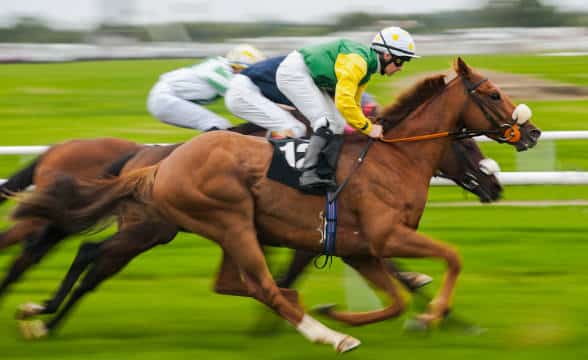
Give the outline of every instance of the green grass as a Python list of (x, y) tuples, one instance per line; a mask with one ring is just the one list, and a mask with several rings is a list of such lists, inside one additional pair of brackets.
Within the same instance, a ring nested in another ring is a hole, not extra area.
[[(455, 315), (472, 320), (489, 330), (481, 336), (467, 336), (457, 329), (437, 330), (426, 336), (407, 335), (401, 330), (403, 318), (360, 328), (348, 328), (327, 320), (326, 324), (362, 339), (363, 347), (346, 356), (351, 359), (401, 358), (422, 359), (517, 359), (586, 358), (588, 274), (586, 267), (588, 207), (526, 208), (430, 208), (425, 211), (421, 231), (457, 246), (465, 263), (455, 299)], [(0, 304), (0, 359), (178, 359), (197, 358), (224, 359), (315, 359), (334, 356), (330, 347), (310, 344), (287, 325), (260, 336), (258, 318), (271, 316), (252, 300), (212, 294), (210, 289), (221, 251), (208, 241), (183, 234), (170, 244), (146, 253), (82, 302), (55, 337), (34, 344), (21, 340), (12, 316), (18, 303), (45, 300), (56, 288), (82, 239), (77, 237), (64, 243), (28, 275)], [(0, 145), (25, 145), (48, 144), (79, 137), (117, 136), (143, 142), (172, 142), (185, 140), (194, 135), (193, 131), (171, 127), (151, 118), (145, 109), (146, 94), (160, 73), (192, 62), (188, 60), (162, 60), (20, 65), (0, 65)], [(483, 143), (483, 152), (499, 161), (504, 170), (587, 170), (585, 141), (544, 142), (528, 153), (517, 154), (507, 145)], [(466, 60), (475, 67), (532, 75), (587, 87), (588, 57), (466, 56)], [(333, 301), (357, 309), (373, 305), (371, 293), (348, 279), (356, 277), (337, 260), (331, 270), (308, 270), (299, 286), (306, 306)], [(532, 101), (536, 123), (545, 130), (567, 130), (586, 129), (587, 101)], [(530, 186), (505, 188), (505, 200), (547, 199), (552, 200), (588, 199), (588, 186)], [(411, 63), (411, 70), (400, 76), (449, 68), (449, 57), (427, 57)], [(402, 265), (434, 275), (433, 289), (438, 286), (443, 268), (439, 262), (424, 260), (401, 260)], [(431, 188), (430, 201), (476, 200), (457, 188)], [(33, 156), (0, 156), (0, 177), (5, 177), (31, 160)], [(389, 86), (380, 79), (369, 88), (381, 100), (393, 95)], [(16, 246), (0, 253), (0, 267), (4, 272), (20, 249)], [(286, 250), (272, 251), (273, 268), (280, 269), (289, 257)], [(221, 101), (211, 107), (228, 117)], [(5, 219), (12, 205), (0, 207), (0, 215)], [(88, 238), (96, 242), (107, 235), (95, 234)], [(420, 309), (418, 302), (407, 316)]]
[[(588, 186), (580, 185), (569, 185), (565, 186), (557, 185), (537, 185), (517, 186), (511, 185), (504, 188), (502, 200), (511, 201), (538, 200), (588, 200)], [(434, 202), (442, 202), (467, 201), (476, 202), (478, 197), (458, 187), (447, 187), (431, 187), (429, 194), (429, 201)]]
[[(489, 331), (479, 336), (468, 336), (457, 328), (435, 331), (428, 336), (407, 335), (402, 330), (403, 318), (360, 328), (348, 328), (326, 320), (328, 325), (359, 337), (365, 344), (349, 358), (365, 358), (410, 356), (419, 359), (451, 356), (457, 359), (480, 358), (548, 358), (557, 355), (563, 358), (578, 358), (587, 353), (585, 343), (587, 314), (584, 300), (588, 291), (585, 258), (588, 245), (585, 241), (587, 207), (552, 208), (522, 208), (428, 209), (422, 221), (422, 230), (433, 237), (449, 241), (459, 248), (465, 262), (455, 301), (455, 315), (474, 321)], [(285, 325), (263, 336), (252, 330), (260, 330), (257, 322), (264, 312), (259, 305), (247, 299), (215, 295), (210, 291), (211, 279), (219, 259), (219, 250), (207, 241), (183, 234), (170, 245), (155, 249), (139, 258), (115, 279), (107, 283), (84, 301), (54, 338), (31, 344), (21, 340), (11, 316), (17, 304), (31, 300), (39, 301), (47, 297), (55, 287), (73, 255), (79, 240), (70, 240), (34, 271), (3, 301), (0, 312), (0, 336), (3, 356), (8, 359), (59, 358), (115, 359), (167, 357), (171, 359), (204, 356), (215, 359), (248, 358), (316, 358), (333, 355), (328, 347), (310, 344)], [(352, 291), (355, 304), (371, 294), (362, 288), (344, 289), (352, 276), (337, 260), (331, 270), (309, 269), (299, 287), (306, 305), (335, 301), (343, 305), (352, 300), (345, 295)], [(432, 286), (438, 286), (442, 268), (439, 263), (425, 260), (401, 260), (402, 265), (432, 274), (437, 280)], [(7, 264), (12, 254), (0, 254), (0, 264)], [(419, 309), (416, 305), (408, 314), (413, 314)]]

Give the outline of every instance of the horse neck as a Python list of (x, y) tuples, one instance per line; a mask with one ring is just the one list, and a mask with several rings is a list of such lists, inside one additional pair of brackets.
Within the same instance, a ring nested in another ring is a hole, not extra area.
[[(455, 129), (465, 101), (465, 94), (461, 86), (457, 83), (450, 83), (442, 92), (419, 107), (397, 126), (386, 132), (386, 138), (398, 138), (429, 134), (444, 131), (451, 131)], [(381, 143), (379, 147), (394, 149), (404, 155), (413, 165), (418, 167), (431, 176), (440, 164), (443, 153), (447, 151), (451, 139), (447, 138), (401, 143), (393, 145)]]

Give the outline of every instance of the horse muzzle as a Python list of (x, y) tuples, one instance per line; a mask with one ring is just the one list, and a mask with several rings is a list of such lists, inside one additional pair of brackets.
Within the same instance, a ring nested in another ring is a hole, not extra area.
[(519, 104), (512, 113), (513, 124), (505, 129), (503, 135), (507, 142), (513, 144), (518, 151), (524, 151), (534, 147), (537, 143), (540, 137), (541, 131), (533, 125), (531, 124), (530, 120), (532, 116), (532, 110), (525, 104)]

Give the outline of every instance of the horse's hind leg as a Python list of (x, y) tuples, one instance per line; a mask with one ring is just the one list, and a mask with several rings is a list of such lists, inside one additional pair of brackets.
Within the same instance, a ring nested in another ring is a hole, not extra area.
[[(249, 283), (248, 278), (242, 276), (237, 264), (230, 258), (230, 256), (223, 252), (223, 257), (222, 262), (216, 277), (214, 288), (215, 292), (221, 294), (239, 296), (244, 296), (248, 297), (252, 296), (251, 290), (253, 285)], [(297, 291), (285, 288), (280, 288), (280, 291), (285, 298), (292, 304), (301, 308)]]
[(38, 262), (58, 243), (66, 237), (68, 233), (61, 229), (50, 224), (47, 224), (39, 234), (33, 233), (27, 240), (23, 251), (15, 260), (9, 270), (8, 273), (0, 284), (0, 295), (3, 295), (9, 286), (20, 278), (25, 271)]
[(41, 314), (52, 314), (57, 311), (79, 278), (92, 262), (98, 257), (100, 248), (107, 240), (105, 240), (100, 243), (85, 243), (81, 245), (72, 264), (71, 265), (66, 276), (62, 282), (58, 290), (52, 298), (46, 301), (41, 305), (34, 303), (28, 303), (20, 305), (16, 317), (18, 319), (24, 319)]
[(0, 233), (0, 250), (4, 249), (10, 246), (20, 242), (24, 242), (27, 238), (31, 238), (41, 233), (47, 221), (38, 220), (34, 220), (25, 220), (19, 221), (14, 225), (7, 230)]
[(349, 324), (355, 326), (363, 325), (372, 323), (398, 316), (404, 311), (404, 302), (400, 295), (396, 284), (387, 271), (386, 264), (383, 263), (382, 258), (371, 257), (351, 257), (342, 259), (356, 270), (376, 288), (387, 293), (391, 299), (391, 303), (388, 307), (378, 310), (362, 312), (355, 312), (337, 311), (330, 307), (323, 309), (322, 312), (332, 318)]
[(263, 253), (255, 236), (255, 228), (245, 230), (241, 228), (236, 231), (228, 231), (224, 238), (229, 240), (223, 243), (223, 249), (233, 260), (241, 270), (251, 296), (265, 304), (297, 328), (305, 337), (314, 342), (332, 344), (336, 350), (341, 352), (350, 350), (358, 346), (361, 342), (346, 335), (333, 331), (304, 313), (300, 308), (291, 304), (282, 294), (273, 279), (266, 264)]
[(223, 256), (221, 264), (217, 273), (216, 280), (214, 286), (214, 291), (220, 294), (239, 296), (250, 296), (247, 288), (241, 276), (240, 270), (236, 264), (226, 252), (223, 252)]
[(116, 234), (111, 238), (101, 243), (96, 256), (90, 268), (76, 289), (72, 292), (71, 296), (55, 316), (43, 326), (44, 332), (49, 332), (55, 329), (70, 312), (83, 296), (94, 289), (105, 280), (117, 273), (127, 265), (133, 258), (157, 245), (166, 243), (172, 240), (177, 233), (177, 228), (168, 224), (146, 223), (142, 223), (125, 228)]

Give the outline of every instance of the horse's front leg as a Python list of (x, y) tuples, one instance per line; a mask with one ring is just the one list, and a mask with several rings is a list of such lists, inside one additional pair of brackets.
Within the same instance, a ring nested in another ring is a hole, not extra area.
[(391, 301), (390, 305), (382, 309), (372, 311), (360, 312), (337, 311), (330, 306), (320, 310), (326, 315), (334, 319), (356, 326), (364, 325), (381, 321), (398, 316), (404, 311), (405, 307), (396, 282), (390, 275), (385, 264), (381, 258), (370, 256), (357, 256), (353, 257), (342, 258), (346, 263), (351, 266), (363, 276), (373, 286), (379, 290), (383, 291), (390, 297)]
[(461, 269), (461, 261), (458, 252), (450, 246), (441, 242), (434, 240), (407, 227), (399, 224), (394, 226), (392, 230), (386, 235), (371, 242), (372, 250), (376, 256), (383, 257), (393, 257), (422, 258), (431, 257), (444, 259), (447, 265), (447, 269), (441, 286), (438, 292), (429, 305), (428, 311), (417, 318), (428, 325), (443, 318), (449, 311), (452, 301), (457, 279)]

